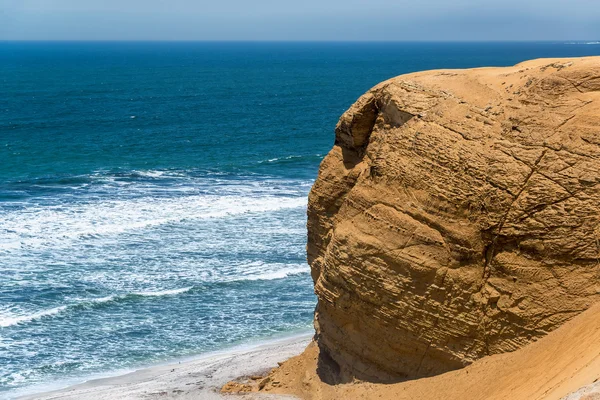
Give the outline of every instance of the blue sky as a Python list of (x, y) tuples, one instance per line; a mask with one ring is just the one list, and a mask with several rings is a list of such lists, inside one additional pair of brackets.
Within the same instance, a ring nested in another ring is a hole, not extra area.
[(0, 0), (0, 40), (595, 40), (600, 39), (600, 0), (410, 0), (303, 0), (299, 1), (277, 0)]

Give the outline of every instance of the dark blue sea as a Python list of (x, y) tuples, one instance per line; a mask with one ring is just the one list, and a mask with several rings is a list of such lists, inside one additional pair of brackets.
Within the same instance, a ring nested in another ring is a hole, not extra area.
[(316, 302), (305, 256), (306, 198), (321, 160), (332, 146), (336, 120), (361, 94), (380, 81), (404, 73), (426, 69), (511, 65), (530, 58), (600, 55), (599, 42), (551, 43), (258, 43), (0, 42), (0, 399), (215, 350), (310, 331)]

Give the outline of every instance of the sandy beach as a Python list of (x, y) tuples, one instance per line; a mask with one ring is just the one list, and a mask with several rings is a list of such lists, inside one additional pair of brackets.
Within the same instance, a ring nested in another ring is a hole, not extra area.
[[(241, 346), (227, 351), (211, 353), (189, 360), (142, 369), (125, 375), (93, 380), (74, 386), (59, 390), (18, 397), (23, 400), (39, 400), (70, 399), (74, 400), (163, 399), (224, 399), (219, 393), (220, 388), (230, 380), (245, 376), (266, 373), (278, 363), (299, 354), (306, 348), (312, 337), (310, 333), (303, 334), (254, 345)], [(249, 394), (240, 398), (249, 399), (256, 398), (257, 394)], [(278, 400), (292, 397), (277, 395)], [(261, 398), (266, 397), (262, 393)]]

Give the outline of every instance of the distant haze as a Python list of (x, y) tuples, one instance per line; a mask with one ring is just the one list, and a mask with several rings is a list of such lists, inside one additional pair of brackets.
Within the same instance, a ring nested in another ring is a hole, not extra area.
[(221, 0), (213, 1), (191, 0), (0, 0), (0, 40), (350, 40), (594, 40), (600, 38), (600, 2), (596, 0), (452, 0), (303, 0), (299, 1), (277, 0)]

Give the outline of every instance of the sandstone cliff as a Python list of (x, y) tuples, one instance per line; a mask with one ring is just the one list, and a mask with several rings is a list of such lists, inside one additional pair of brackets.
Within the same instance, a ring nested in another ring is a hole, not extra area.
[(600, 57), (592, 58), (532, 61), (508, 68), (431, 71), (401, 76), (382, 83), (365, 94), (342, 116), (337, 126), (335, 146), (324, 160), (309, 198), (307, 251), (318, 298), (315, 325), (320, 353), (341, 381), (353, 378), (375, 381), (392, 381), (433, 375), (464, 366), (486, 355), (515, 350), (556, 328), (600, 299)]

